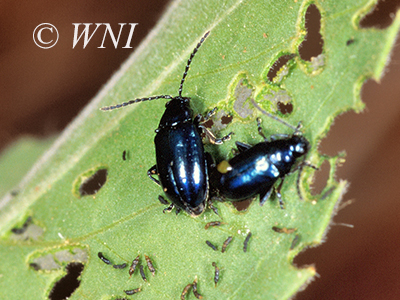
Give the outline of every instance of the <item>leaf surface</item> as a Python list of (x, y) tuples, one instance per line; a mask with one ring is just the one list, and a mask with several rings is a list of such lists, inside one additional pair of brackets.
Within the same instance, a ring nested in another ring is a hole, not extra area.
[[(125, 290), (142, 287), (134, 299), (178, 299), (185, 286), (197, 276), (199, 292), (207, 299), (286, 299), (292, 296), (316, 274), (313, 267), (298, 269), (291, 264), (294, 257), (306, 247), (320, 243), (347, 183), (334, 180), (335, 169), (342, 156), (327, 157), (317, 152), (318, 143), (326, 134), (335, 116), (349, 109), (360, 111), (363, 107), (360, 97), (361, 84), (368, 78), (379, 80), (400, 24), (399, 13), (391, 26), (384, 30), (360, 29), (357, 22), (372, 8), (372, 1), (323, 1), (316, 3), (321, 15), (322, 54), (308, 62), (299, 57), (299, 47), (306, 37), (305, 16), (310, 1), (182, 1), (173, 2), (154, 30), (93, 101), (67, 129), (24, 180), (16, 197), (5, 196), (0, 203), (0, 254), (3, 259), (0, 269), (0, 298), (28, 299), (44, 299), (48, 296), (55, 283), (66, 274), (65, 266), (74, 261), (84, 265), (80, 285), (69, 299), (122, 299)], [(263, 140), (257, 133), (255, 117), (262, 117), (264, 134), (292, 134), (291, 130), (264, 115), (252, 105), (252, 99), (262, 108), (280, 116), (293, 126), (302, 120), (304, 134), (313, 146), (307, 159), (318, 166), (327, 160), (332, 168), (325, 188), (317, 196), (310, 193), (309, 185), (315, 172), (309, 167), (302, 173), (301, 188), (306, 200), (300, 201), (296, 188), (297, 172), (287, 177), (281, 191), (287, 208), (281, 211), (276, 200), (259, 207), (257, 198), (245, 212), (238, 212), (230, 202), (215, 203), (225, 224), (217, 228), (203, 229), (207, 222), (220, 220), (210, 209), (196, 219), (184, 214), (162, 214), (163, 205), (156, 200), (162, 190), (148, 179), (146, 172), (155, 163), (154, 146), (154, 132), (163, 113), (165, 101), (161, 100), (133, 105), (125, 109), (104, 113), (98, 108), (132, 99), (162, 94), (176, 95), (184, 68), (192, 50), (207, 30), (212, 30), (210, 35), (196, 54), (183, 89), (183, 95), (190, 97), (194, 113), (205, 113), (215, 107), (219, 108), (213, 129), (219, 137), (234, 131), (234, 139), (221, 146), (206, 145), (206, 149), (218, 161), (229, 158), (235, 141), (255, 144)], [(142, 280), (137, 272), (130, 278), (127, 269), (115, 269), (103, 263), (97, 256), (100, 251), (115, 264), (130, 263), (139, 253), (144, 266), (144, 254), (152, 259), (156, 272), (154, 278), (146, 267), (147, 283)], [(80, 196), (79, 185), (99, 170), (107, 170), (105, 183), (95, 194)], [(271, 82), (268, 78), (269, 70), (281, 55), (295, 54)], [(211, 250), (204, 241), (209, 240), (220, 249), (228, 236), (234, 236), (225, 253)], [(283, 104), (292, 104), (293, 112), (281, 115), (277, 106)], [(297, 229), (292, 234), (278, 233), (272, 230), (272, 226)], [(215, 288), (213, 261), (221, 269), (220, 280)], [(243, 253), (243, 241), (250, 230), (252, 234), (247, 253)], [(226, 125), (218, 122), (223, 114), (232, 114), (233, 120)], [(22, 234), (15, 234), (15, 229), (28, 229)], [(20, 278), (29, 284), (20, 287)], [(187, 299), (195, 299), (190, 292)], [(121, 157), (126, 150), (126, 161)]]

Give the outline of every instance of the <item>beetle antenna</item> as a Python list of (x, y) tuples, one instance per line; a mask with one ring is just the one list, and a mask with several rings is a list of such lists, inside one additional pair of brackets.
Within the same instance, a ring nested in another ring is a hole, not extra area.
[(173, 97), (169, 95), (158, 95), (160, 96), (155, 96), (143, 98), (133, 99), (135, 100), (130, 100), (126, 102), (119, 104), (108, 106), (100, 108), (100, 110), (105, 111), (107, 111), (116, 109), (127, 106), (132, 104), (141, 102), (145, 101), (149, 101), (159, 99), (172, 99)]
[(290, 124), (276, 116), (275, 116), (268, 112), (264, 110), (256, 103), (254, 99), (251, 99), (252, 102), (254, 106), (264, 114), (273, 119), (277, 121), (294, 130), (296, 134), (296, 132), (298, 132), (301, 126), (300, 122), (299, 125), (296, 127)]
[(209, 35), (210, 31), (207, 31), (204, 35), (200, 41), (194, 49), (189, 59), (188, 60), (183, 76), (181, 80), (180, 86), (178, 92), (180, 98), (182, 94), (182, 92), (183, 84), (187, 75), (188, 70), (193, 58), (200, 47), (201, 45), (207, 37)]

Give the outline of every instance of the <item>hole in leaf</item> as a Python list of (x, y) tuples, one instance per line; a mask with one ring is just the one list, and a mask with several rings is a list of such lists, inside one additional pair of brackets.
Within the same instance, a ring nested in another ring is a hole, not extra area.
[(238, 114), (241, 118), (245, 118), (251, 115), (252, 115), (253, 111), (250, 106), (247, 100), (250, 99), (251, 96), (253, 92), (253, 87), (249, 84), (247, 80), (243, 78), (241, 78), (237, 84), (235, 88), (234, 94), (235, 100), (233, 107), (234, 109)]
[(30, 255), (28, 262), (30, 268), (32, 268), (36, 271), (44, 270), (45, 271), (55, 271), (60, 269), (64, 267), (73, 262), (79, 262), (83, 263), (88, 261), (88, 254), (86, 250), (81, 248), (76, 247), (74, 248), (60, 249), (56, 249), (52, 248), (39, 251), (37, 251)]
[(249, 199), (237, 202), (232, 202), (232, 204), (235, 208), (237, 211), (241, 212), (247, 210), (250, 205), (254, 199), (255, 198), (250, 198), (252, 199)]
[(311, 187), (312, 196), (313, 195), (319, 195), (323, 190), (326, 186), (327, 182), (329, 178), (330, 166), (328, 161), (324, 161), (320, 167), (319, 171), (316, 171), (314, 181)]
[(380, 0), (373, 8), (372, 10), (361, 19), (359, 23), (360, 27), (365, 28), (370, 28), (372, 27), (380, 29), (385, 29), (391, 25), (395, 17), (397, 11), (400, 7), (400, 1), (386, 1)]
[(227, 114), (222, 110), (223, 111), (219, 111), (208, 120), (206, 122), (202, 123), (203, 126), (210, 129), (211, 129), (214, 125), (215, 129), (220, 130), (226, 127), (226, 125), (230, 123), (231, 122), (233, 118), (232, 116)]
[(54, 253), (55, 257), (56, 260), (60, 263), (81, 262), (87, 262), (88, 258), (88, 254), (86, 250), (87, 249), (76, 248), (71, 249), (73, 250), (69, 249), (61, 250)]
[(225, 112), (224, 110), (220, 110), (215, 114), (210, 118), (210, 119), (203, 123), (201, 124), (205, 127), (211, 130), (212, 133), (218, 137), (219, 137), (220, 133), (218, 132), (220, 131), (227, 127), (227, 123), (228, 124), (232, 121), (233, 117)]
[(279, 71), (296, 55), (292, 54), (287, 54), (278, 58), (271, 67), (268, 72), (267, 77), (269, 81), (273, 82)]
[(307, 33), (304, 40), (299, 47), (299, 54), (302, 60), (311, 61), (311, 57), (316, 57), (322, 53), (323, 47), (323, 41), (321, 33), (320, 35), (321, 23), (321, 15), (316, 5), (312, 4), (308, 7), (306, 12), (305, 19), (305, 25)]
[(311, 57), (311, 67), (313, 71), (317, 71), (317, 70), (322, 68), (324, 66), (325, 62), (325, 55), (322, 54), (315, 57)]
[(278, 102), (277, 105), (278, 110), (283, 114), (288, 114), (292, 113), (293, 109), (293, 107), (292, 103), (288, 103)]
[(32, 218), (33, 217), (29, 216), (21, 227), (15, 227), (10, 230), (15, 234), (19, 235), (25, 233), (28, 227), (32, 222)]
[(79, 189), (79, 191), (81, 196), (90, 195), (96, 194), (105, 183), (107, 178), (107, 169), (100, 169), (94, 174), (85, 181), (82, 184)]
[(213, 124), (214, 126), (214, 121), (211, 119), (209, 119), (209, 120), (203, 123), (204, 127), (208, 128), (212, 128)]
[(97, 193), (106, 182), (108, 173), (107, 169), (104, 167), (100, 167), (93, 169), (91, 169), (82, 174), (74, 181), (73, 188), (73, 193), (78, 197), (89, 195), (93, 195)]
[(50, 271), (59, 269), (62, 267), (55, 260), (52, 254), (47, 254), (36, 258), (29, 264), (30, 267), (37, 271), (42, 270), (48, 270)]
[(33, 240), (37, 240), (43, 235), (44, 229), (38, 225), (33, 223), (33, 220), (31, 216), (28, 216), (25, 221), (22, 225), (15, 226), (15, 227), (11, 229), (11, 232), (10, 239), (15, 240), (22, 241)]
[[(265, 94), (263, 95), (263, 99), (273, 104), (273, 108), (271, 109), (275, 112), (277, 110), (282, 110), (281, 112), (283, 113), (283, 109), (285, 105), (290, 105), (286, 108), (290, 111), (290, 106), (292, 106), (291, 101), (292, 101), (292, 97), (290, 96), (286, 90), (274, 87), (265, 91)], [(293, 106), (291, 109), (293, 110)]]
[(232, 122), (233, 118), (233, 116), (229, 115), (225, 115), (221, 117), (221, 124), (226, 125)]
[(56, 282), (49, 295), (49, 300), (61, 300), (68, 299), (72, 294), (80, 285), (80, 281), (78, 278), (83, 270), (84, 266), (82, 263), (78, 263), (74, 262), (67, 265), (66, 270), (67, 274), (57, 282)]
[(28, 265), (36, 271), (39, 271), (41, 269), (40, 266), (35, 263), (31, 263)]

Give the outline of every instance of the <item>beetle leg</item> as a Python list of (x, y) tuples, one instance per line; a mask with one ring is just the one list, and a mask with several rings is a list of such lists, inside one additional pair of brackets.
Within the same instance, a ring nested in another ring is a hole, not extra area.
[(239, 150), (239, 153), (243, 152), (248, 149), (251, 148), (251, 145), (241, 142), (237, 141), (235, 142), (238, 152)]
[(211, 197), (211, 201), (225, 202), (225, 199), (223, 197), (214, 195), (214, 196)]
[(193, 122), (196, 126), (200, 126), (198, 125), (200, 124), (202, 119), (203, 119), (203, 116), (201, 114), (197, 114), (194, 118)]
[(292, 169), (287, 175), (294, 173), (298, 170), (300, 175), (302, 171), (304, 166), (310, 167), (318, 171), (319, 169), (318, 167), (304, 160), (303, 161), (294, 167)]
[[(215, 162), (213, 158), (210, 153), (206, 152), (205, 153), (207, 172), (209, 175), (210, 181), (214, 181), (216, 179), (214, 178), (210, 178), (214, 175), (215, 177), (213, 170), (215, 170), (216, 166)], [(214, 211), (215, 215), (216, 213), (219, 217), (218, 210), (212, 203), (212, 199), (214, 199), (217, 197), (213, 195), (217, 192), (215, 189), (210, 189), (207, 198), (207, 205)], [(208, 187), (209, 189), (211, 188), (209, 187)], [(210, 194), (211, 192), (211, 196)]]
[(320, 169), (316, 166), (306, 161), (303, 161), (302, 164), (301, 168), (304, 166), (310, 167), (314, 169), (314, 170), (318, 170)]
[(225, 136), (221, 138), (216, 138), (214, 134), (207, 128), (203, 125), (216, 113), (217, 109), (217, 106), (215, 108), (208, 112), (206, 116), (205, 117), (200, 114), (196, 115), (194, 119), (194, 124), (202, 131), (206, 134), (212, 144), (216, 144), (218, 145), (230, 139), (233, 132), (232, 132)]
[(207, 122), (216, 112), (217, 111), (217, 107), (215, 107), (215, 108), (208, 112), (206, 116), (204, 117), (204, 121), (202, 122)]
[(295, 131), (294, 135), (295, 134), (301, 133), (300, 134), (302, 133), (300, 131), (303, 126), (301, 121), (300, 120), (295, 130)]
[(214, 167), (215, 169), (216, 165), (214, 160), (210, 153), (206, 152), (205, 151), (205, 155), (207, 167), (208, 172), (210, 175), (210, 172)]
[(217, 107), (216, 107), (210, 111), (204, 116), (200, 114), (196, 115), (194, 119), (194, 124), (198, 125), (206, 123), (214, 114), (215, 116), (216, 110), (217, 112)]
[(172, 202), (169, 207), (165, 208), (163, 211), (163, 213), (167, 212), (171, 212), (172, 210), (175, 206)]
[(215, 144), (219, 145), (226, 141), (231, 139), (231, 134), (232, 136), (233, 132), (231, 132), (227, 135), (221, 138), (216, 138), (212, 132), (208, 129), (200, 124), (199, 126), (205, 133), (209, 139), (209, 141), (213, 144)]
[[(167, 212), (171, 212), (175, 206), (176, 209), (176, 215), (178, 215), (181, 210), (181, 208), (177, 207), (172, 203), (169, 206), (163, 210), (163, 213)], [(165, 198), (164, 201), (166, 201)], [(159, 199), (160, 201), (160, 198)]]
[(261, 118), (257, 118), (257, 123), (258, 133), (263, 137), (264, 141), (268, 141), (268, 140), (264, 134), (263, 135), (261, 124)]
[(263, 206), (270, 196), (272, 192), (272, 188), (269, 189), (269, 190), (264, 193), (260, 193), (260, 206)]
[(163, 196), (159, 195), (158, 197), (158, 201), (159, 200), (161, 204), (165, 205), (169, 205), (169, 203)]
[[(208, 173), (210, 177), (212, 173), (212, 170), (216, 168), (216, 165), (214, 160), (210, 153), (206, 152), (205, 153), (205, 159), (206, 163), (207, 173)], [(216, 213), (219, 217), (218, 210), (215, 206), (213, 206), (211, 197), (212, 196), (208, 195), (207, 200), (207, 205), (214, 211), (215, 215)]]
[(218, 210), (212, 203), (211, 197), (210, 199), (209, 197), (207, 201), (209, 207), (213, 210), (214, 213), (219, 216)]
[(158, 175), (157, 169), (156, 165), (152, 166), (147, 172), (147, 174), (151, 180), (152, 180), (157, 184), (160, 186), (161, 186), (160, 181), (154, 178), (153, 175)]
[(277, 188), (274, 188), (274, 190), (278, 198), (281, 209), (285, 209), (284, 204), (282, 200), (281, 190), (282, 184), (283, 186), (284, 179), (282, 178), (280, 183)]

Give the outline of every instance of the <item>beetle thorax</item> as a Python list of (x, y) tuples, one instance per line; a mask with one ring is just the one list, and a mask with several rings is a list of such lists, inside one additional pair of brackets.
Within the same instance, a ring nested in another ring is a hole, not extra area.
[(184, 97), (180, 97), (178, 96), (167, 102), (165, 111), (160, 121), (158, 130), (159, 129), (171, 128), (179, 126), (179, 124), (188, 122), (192, 122), (193, 111), (190, 107), (190, 98)]

